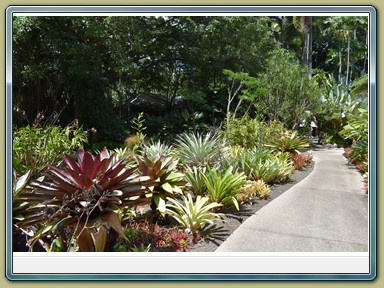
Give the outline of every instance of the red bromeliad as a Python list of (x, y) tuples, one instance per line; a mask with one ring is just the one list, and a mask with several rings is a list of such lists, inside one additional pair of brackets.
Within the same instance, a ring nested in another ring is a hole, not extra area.
[(75, 241), (79, 247), (80, 251), (103, 251), (105, 246), (109, 228), (113, 229), (124, 238), (120, 221), (122, 208), (126, 206), (135, 206), (149, 203), (151, 199), (151, 189), (156, 185), (147, 177), (143, 177), (136, 173), (137, 167), (126, 168), (125, 157), (113, 164), (113, 158), (105, 147), (100, 153), (95, 156), (79, 148), (77, 155), (77, 161), (66, 155), (63, 158), (65, 170), (48, 164), (48, 172), (42, 174), (48, 179), (39, 179), (30, 183), (30, 189), (19, 195), (17, 201), (30, 203), (30, 207), (24, 211), (24, 219), (15, 224), (25, 231), (35, 231), (29, 242), (31, 246), (38, 240), (42, 241), (44, 237), (59, 236), (66, 239), (68, 248)]

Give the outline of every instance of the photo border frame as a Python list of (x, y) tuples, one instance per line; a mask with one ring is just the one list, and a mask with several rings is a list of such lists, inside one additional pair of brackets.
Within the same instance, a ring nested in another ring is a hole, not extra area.
[[(152, 5), (144, 6), (136, 5), (116, 6), (98, 5), (58, 6), (37, 5), (33, 6), (10, 6), (6, 12), (6, 153), (6, 180), (6, 275), (9, 280), (137, 280), (155, 281), (184, 280), (208, 281), (217, 280), (339, 280), (371, 280), (376, 277), (377, 263), (377, 190), (376, 172), (377, 166), (376, 160), (377, 154), (377, 97), (376, 93), (377, 49), (377, 27), (376, 10), (373, 6), (361, 5), (342, 6), (316, 5), (311, 6), (295, 5), (279, 5), (275, 6), (253, 5), (212, 5), (208, 6), (190, 5), (183, 6), (167, 5)], [(12, 178), (10, 171), (12, 171), (12, 34), (12, 18), (14, 13), (78, 13), (83, 15), (87, 13), (131, 13), (154, 13), (267, 13), (275, 14), (280, 13), (369, 13), (369, 56), (369, 85), (370, 89), (369, 98), (369, 186), (369, 204), (370, 236), (369, 248), (370, 260), (370, 273), (361, 275), (353, 274), (310, 274), (261, 274), (257, 273), (245, 274), (198, 274), (194, 273), (188, 274), (177, 274), (171, 273), (163, 274), (95, 274), (15, 274), (12, 270), (12, 261), (13, 257), (12, 246)]]

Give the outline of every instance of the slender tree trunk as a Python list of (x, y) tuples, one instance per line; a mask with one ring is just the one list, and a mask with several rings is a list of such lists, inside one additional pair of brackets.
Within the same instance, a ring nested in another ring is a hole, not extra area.
[(303, 35), (304, 43), (303, 47), (302, 60), (302, 64), (307, 66), (308, 68), (308, 77), (311, 78), (312, 76), (312, 17), (310, 16), (304, 16), (302, 17), (301, 18), (301, 28)]
[[(243, 86), (244, 84), (243, 80), (242, 82), (241, 80), (237, 88), (235, 88), (236, 80), (234, 79), (233, 78), (230, 89), (229, 87), (228, 90), (228, 94), (227, 113), (227, 126), (229, 125), (230, 117), (229, 119), (230, 113), (230, 107), (232, 102)], [(239, 103), (236, 108), (234, 113), (235, 113), (239, 106)]]
[(282, 44), (284, 48), (286, 48), (285, 33), (286, 33), (285, 31), (285, 27), (284, 22), (287, 20), (283, 19), (287, 16), (281, 16), (281, 22), (280, 37), (280, 41)]
[[(354, 66), (355, 66), (353, 62), (351, 65), (350, 76), (349, 83), (352, 83), (354, 70)], [(353, 38), (355, 42), (357, 39), (357, 28), (355, 28), (354, 30), (354, 34)]]
[(310, 15), (308, 22), (308, 46), (307, 56), (308, 70), (308, 74), (310, 80), (312, 77), (312, 41), (312, 18)]
[(347, 61), (346, 74), (346, 78), (345, 83), (348, 87), (349, 83), (349, 77), (350, 61), (350, 33), (348, 30), (347, 35), (347, 44), (348, 42), (347, 51)]
[(339, 52), (339, 83), (343, 82), (342, 81), (342, 54), (341, 47), (340, 45)]
[(242, 100), (241, 98), (238, 102), (233, 114), (232, 119), (234, 120), (236, 116), (236, 114), (242, 102)]

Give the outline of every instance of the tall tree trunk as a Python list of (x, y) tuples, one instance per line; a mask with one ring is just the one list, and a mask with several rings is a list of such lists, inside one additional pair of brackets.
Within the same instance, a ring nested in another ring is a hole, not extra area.
[(340, 45), (339, 52), (339, 82), (341, 85), (342, 81), (342, 52), (341, 47)]
[(312, 18), (310, 15), (309, 19), (308, 28), (308, 45), (307, 56), (308, 70), (308, 74), (310, 80), (312, 77), (312, 40), (313, 35), (312, 34)]
[(350, 60), (350, 33), (348, 30), (347, 35), (347, 46), (348, 44), (347, 49), (347, 60), (346, 77), (345, 83), (348, 87), (349, 83), (349, 76)]
[[(354, 70), (355, 67), (353, 66), (355, 66), (354, 63), (352, 63), (351, 68), (349, 83), (352, 83)], [(354, 41), (357, 41), (357, 28), (355, 28), (354, 31), (354, 35), (353, 37)]]
[(308, 68), (308, 75), (310, 79), (312, 76), (312, 17), (310, 16), (302, 16), (301, 19), (301, 31), (302, 29), (304, 43), (303, 48), (302, 60), (302, 64), (307, 66)]

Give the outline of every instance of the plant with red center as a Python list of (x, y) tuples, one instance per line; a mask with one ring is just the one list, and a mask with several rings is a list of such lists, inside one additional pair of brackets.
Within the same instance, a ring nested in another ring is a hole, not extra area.
[(80, 251), (103, 251), (107, 240), (108, 230), (111, 228), (124, 238), (121, 222), (122, 208), (129, 206), (135, 206), (149, 203), (151, 199), (149, 192), (156, 185), (146, 177), (140, 176), (136, 173), (137, 167), (126, 168), (125, 157), (113, 164), (113, 157), (105, 147), (100, 153), (95, 156), (80, 149), (77, 153), (77, 161), (66, 155), (63, 158), (65, 170), (49, 164), (47, 173), (43, 173), (45, 179), (39, 179), (30, 183), (30, 189), (18, 195), (17, 201), (30, 203), (30, 207), (23, 211), (24, 219), (15, 224), (31, 236), (28, 242), (31, 248), (37, 241), (44, 243), (55, 237), (62, 237), (69, 251), (73, 245), (77, 245)]

